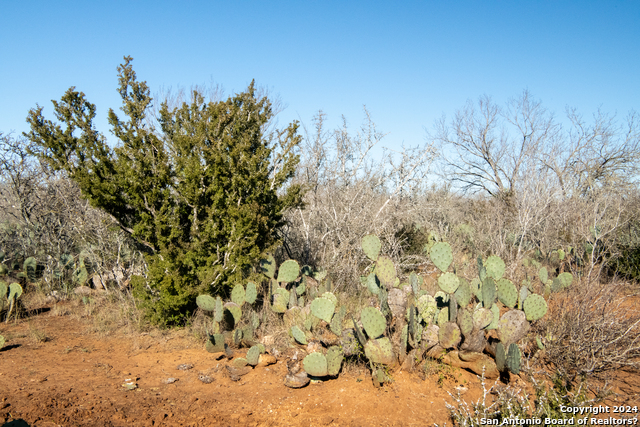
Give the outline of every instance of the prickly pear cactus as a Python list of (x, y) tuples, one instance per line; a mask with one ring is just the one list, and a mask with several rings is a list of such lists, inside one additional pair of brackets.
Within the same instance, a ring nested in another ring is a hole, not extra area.
[(518, 292), (514, 284), (508, 279), (503, 278), (496, 281), (496, 287), (499, 300), (506, 306), (510, 308), (514, 308), (518, 300)]
[(478, 330), (483, 329), (490, 325), (493, 320), (493, 313), (490, 309), (484, 308), (479, 308), (473, 311), (473, 321), (474, 329)]
[(457, 322), (463, 335), (466, 337), (473, 331), (473, 316), (471, 312), (467, 309), (463, 309), (458, 312)]
[(290, 330), (291, 334), (295, 340), (299, 343), (303, 345), (307, 345), (308, 343), (304, 332), (296, 325), (295, 325), (290, 328)]
[(371, 293), (375, 295), (379, 295), (380, 291), (380, 286), (378, 280), (378, 279), (375, 274), (376, 273), (371, 272), (368, 277), (367, 275), (366, 283), (367, 287)]
[(214, 312), (215, 308), (216, 299), (209, 295), (199, 295), (196, 299), (196, 303), (201, 310)]
[(328, 375), (328, 369), (326, 356), (319, 352), (314, 352), (306, 356), (303, 361), (303, 367), (306, 372), (310, 375), (319, 377)]
[(548, 273), (546, 267), (543, 267), (539, 269), (539, 275), (540, 281), (544, 284), (546, 284), (548, 281)]
[(448, 243), (444, 242), (440, 242), (435, 244), (434, 244), (430, 251), (430, 258), (434, 265), (438, 268), (443, 272), (446, 272), (453, 260), (453, 257), (451, 247)]
[(504, 276), (505, 270), (505, 264), (503, 260), (497, 256), (493, 255), (489, 256), (484, 264), (486, 271), (487, 276), (492, 278), (497, 281)]
[(329, 376), (335, 376), (339, 374), (344, 356), (343, 352), (339, 346), (331, 346), (327, 351), (326, 357), (327, 365), (327, 371)]
[(276, 265), (275, 259), (272, 255), (268, 255), (265, 259), (261, 259), (260, 262), (260, 271), (268, 277), (272, 279), (275, 277)]
[(502, 342), (499, 342), (496, 347), (496, 353), (495, 358), (496, 364), (498, 371), (503, 372), (507, 369), (506, 364), (506, 354), (504, 346)]
[(205, 345), (206, 350), (211, 353), (215, 353), (224, 352), (225, 350), (224, 336), (221, 334), (215, 334), (213, 335), (209, 335), (208, 339)]
[(236, 304), (240, 307), (245, 303), (245, 294), (246, 296), (245, 290), (242, 284), (236, 284), (233, 289), (231, 293), (231, 298), (232, 302)]
[(375, 271), (377, 277), (379, 278), (380, 282), (389, 288), (393, 286), (397, 277), (397, 274), (395, 266), (393, 262), (389, 257), (383, 256), (379, 256), (376, 264)]
[(460, 329), (456, 323), (452, 322), (447, 322), (441, 326), (438, 332), (438, 336), (440, 345), (445, 349), (452, 348), (456, 347), (460, 342), (462, 337)]
[(362, 310), (361, 315), (361, 321), (364, 328), (369, 338), (374, 339), (380, 336), (385, 333), (386, 327), (386, 320), (382, 313), (377, 309), (373, 307), (367, 307)]
[(311, 306), (311, 313), (318, 318), (325, 321), (325, 322), (330, 323), (335, 310), (335, 306), (334, 302), (327, 298), (322, 297), (318, 297), (312, 301)]
[(290, 298), (289, 291), (283, 288), (276, 288), (273, 294), (273, 301), (272, 310), (277, 313), (282, 313), (286, 312), (288, 304)]
[(419, 313), (421, 317), (427, 321), (430, 319), (432, 319), (437, 310), (437, 304), (435, 298), (430, 295), (426, 294), (419, 297), (416, 305)]
[(494, 280), (490, 277), (487, 277), (482, 284), (482, 303), (485, 308), (489, 308), (495, 303), (496, 299), (496, 288)]
[(509, 371), (514, 374), (519, 374), (521, 366), (521, 353), (519, 348), (516, 343), (511, 343), (508, 350), (506, 358), (506, 365)]
[(524, 301), (523, 305), (523, 309), (526, 315), (526, 319), (530, 321), (534, 321), (539, 319), (543, 317), (546, 313), (548, 308), (547, 304), (544, 298), (537, 294), (530, 294)]
[(558, 279), (561, 285), (562, 289), (566, 289), (570, 287), (572, 283), (573, 279), (573, 275), (569, 272), (565, 272), (558, 275), (557, 279)]
[(257, 296), (257, 287), (255, 283), (253, 282), (248, 282), (246, 288), (245, 295), (245, 299), (246, 303), (250, 304), (254, 304), (256, 300)]
[(391, 365), (395, 363), (395, 357), (391, 341), (386, 337), (385, 337), (374, 340), (370, 340), (364, 345), (365, 354), (369, 360), (373, 362), (387, 365)]
[(363, 238), (361, 244), (363, 250), (366, 256), (373, 261), (377, 261), (380, 251), (381, 247), (381, 243), (378, 237), (374, 235), (368, 235)]
[(525, 313), (519, 310), (510, 310), (502, 316), (498, 323), (497, 331), (499, 339), (506, 346), (512, 343), (514, 343), (525, 337), (530, 328), (529, 323), (526, 319)]
[(337, 313), (333, 317), (330, 324), (330, 328), (332, 332), (339, 336), (342, 335), (342, 328), (345, 316), (346, 316), (346, 308), (343, 306), (341, 306)]
[(248, 351), (246, 357), (247, 363), (250, 365), (255, 366), (257, 365), (259, 361), (259, 357), (262, 351), (261, 347), (257, 345), (253, 345)]
[(484, 329), (490, 330), (493, 329), (497, 329), (500, 317), (500, 311), (498, 306), (494, 303), (490, 310), (492, 312), (493, 316), (492, 322)]
[(441, 289), (446, 293), (451, 294), (455, 292), (459, 286), (460, 280), (455, 274), (451, 273), (443, 273), (438, 279), (438, 284)]
[(472, 297), (471, 289), (467, 281), (460, 277), (459, 285), (454, 294), (461, 308), (462, 307), (466, 307), (470, 302)]
[(294, 260), (287, 260), (279, 268), (277, 281), (280, 282), (290, 283), (296, 280), (299, 274), (300, 268), (298, 263)]

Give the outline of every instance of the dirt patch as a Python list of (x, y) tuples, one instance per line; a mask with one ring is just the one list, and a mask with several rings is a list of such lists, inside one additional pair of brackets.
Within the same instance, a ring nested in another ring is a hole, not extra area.
[[(393, 372), (394, 383), (382, 389), (375, 388), (367, 371), (350, 368), (336, 379), (313, 384), (301, 389), (289, 389), (282, 384), (287, 368), (284, 360), (267, 367), (257, 367), (238, 381), (231, 381), (225, 367), (227, 360), (218, 361), (203, 349), (202, 343), (182, 331), (157, 331), (146, 334), (115, 333), (105, 336), (92, 332), (87, 320), (68, 315), (56, 316), (57, 309), (15, 322), (0, 325), (0, 333), (8, 339), (7, 345), (0, 353), (0, 423), (20, 419), (33, 426), (129, 426), (134, 425), (195, 426), (420, 426), (450, 423), (445, 402), (453, 402), (447, 391), (461, 390), (466, 401), (476, 401), (481, 394), (481, 384), (476, 376), (463, 370), (435, 365), (425, 380), (415, 373)], [(204, 376), (213, 379), (210, 383), (202, 382)]]

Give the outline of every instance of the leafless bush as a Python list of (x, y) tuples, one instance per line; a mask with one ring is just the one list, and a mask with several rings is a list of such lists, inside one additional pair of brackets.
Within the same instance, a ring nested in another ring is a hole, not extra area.
[(574, 284), (571, 292), (554, 295), (550, 303), (550, 310), (538, 326), (541, 335), (547, 337), (549, 344), (545, 351), (545, 358), (561, 375), (574, 379), (580, 375), (602, 376), (611, 371), (622, 368), (640, 369), (640, 311), (636, 295), (629, 295), (626, 282), (612, 281), (606, 283), (585, 280), (578, 284)]

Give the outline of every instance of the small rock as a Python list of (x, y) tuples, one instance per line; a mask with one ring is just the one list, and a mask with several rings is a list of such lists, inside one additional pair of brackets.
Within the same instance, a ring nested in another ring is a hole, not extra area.
[(174, 383), (179, 380), (176, 378), (171, 377), (161, 381), (165, 384), (170, 384)]
[(296, 374), (288, 374), (285, 376), (284, 385), (291, 388), (301, 388), (309, 384), (310, 380), (306, 372), (305, 371), (301, 371)]
[(192, 364), (181, 364), (177, 366), (177, 369), (180, 370), (184, 371), (192, 369), (195, 366)]
[(252, 369), (248, 366), (242, 367), (226, 366), (227, 372), (228, 370), (229, 378), (233, 381), (239, 381), (243, 375), (245, 375), (249, 373)]
[(278, 361), (277, 360), (273, 355), (267, 354), (262, 354), (259, 356), (258, 367), (263, 367), (274, 364)]
[(214, 380), (214, 378), (210, 376), (201, 374), (198, 377), (198, 379), (202, 382), (206, 384), (209, 384), (213, 382)]

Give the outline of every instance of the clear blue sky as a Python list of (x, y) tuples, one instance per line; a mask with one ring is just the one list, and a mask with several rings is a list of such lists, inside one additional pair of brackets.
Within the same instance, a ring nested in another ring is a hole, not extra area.
[(68, 87), (77, 86), (97, 107), (97, 128), (110, 136), (106, 120), (107, 108), (119, 108), (116, 68), (124, 55), (131, 55), (139, 79), (147, 81), (154, 93), (162, 87), (187, 87), (212, 81), (223, 85), (227, 95), (245, 89), (252, 79), (278, 94), (287, 107), (279, 117), (280, 124), (297, 118), (308, 124), (320, 108), (335, 126), (343, 113), (354, 131), (363, 120), (362, 105), (366, 105), (379, 129), (389, 134), (384, 145), (423, 143), (426, 131), (443, 113), (450, 116), (468, 100), (488, 93), (500, 104), (527, 89), (549, 109), (561, 115), (568, 104), (589, 115), (598, 108), (624, 116), (631, 109), (640, 110), (640, 1), (377, 1), (182, 1), (63, 1), (0, 1), (0, 132), (25, 132), (27, 111), (38, 103), (45, 106), (45, 116), (53, 118), (50, 99), (59, 99)]

